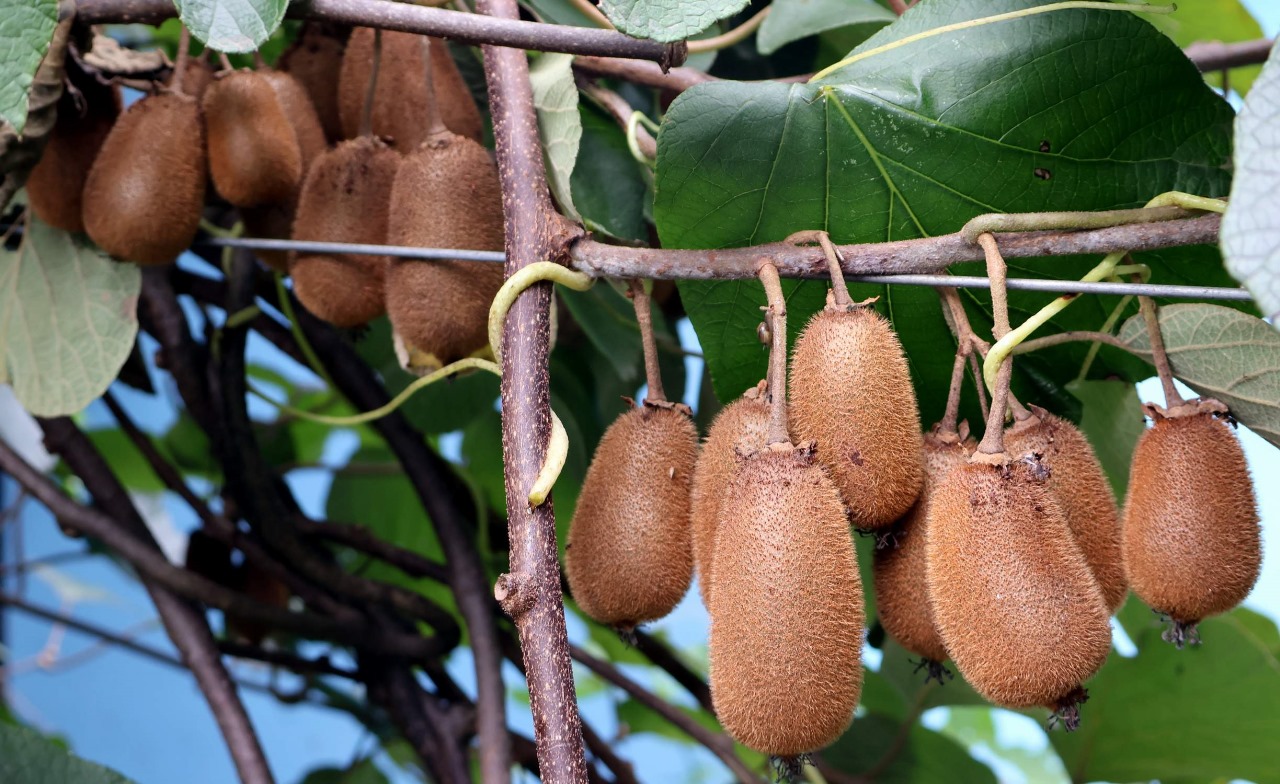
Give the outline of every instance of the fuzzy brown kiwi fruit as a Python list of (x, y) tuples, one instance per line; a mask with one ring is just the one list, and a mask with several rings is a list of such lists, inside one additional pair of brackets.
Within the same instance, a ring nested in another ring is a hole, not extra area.
[[(297, 208), (296, 199), (289, 204), (271, 204), (248, 208), (240, 208), (239, 212), (244, 225), (245, 235), (249, 237), (271, 239), (290, 239)], [(254, 249), (254, 253), (267, 267), (287, 274), (289, 267), (289, 254), (285, 251), (262, 249)]]
[[(933, 617), (926, 577), (926, 545), (930, 499), (950, 471), (966, 462), (976, 446), (972, 439), (962, 440), (957, 433), (930, 432), (923, 436), (924, 485), (920, 496), (904, 518), (893, 528), (891, 537), (874, 552), (873, 570), (874, 586), (879, 618), (886, 632), (906, 649), (930, 662), (941, 663), (949, 657)], [(931, 667), (930, 675), (942, 679), (943, 671)]]
[[(215, 73), (213, 68), (204, 57), (190, 57), (185, 62), (181, 86), (183, 92), (201, 102), (209, 86), (213, 82)], [(172, 85), (177, 72), (175, 70), (168, 79), (167, 84)]]
[[(489, 152), (475, 141), (444, 130), (430, 138), (403, 160), (392, 191), (388, 236), (391, 243), (396, 245), (501, 251), (504, 241), (502, 199), (497, 169)], [(392, 261), (387, 271), (386, 310), (396, 333), (420, 354), (432, 357), (442, 366), (482, 349), (488, 344), (487, 326), (489, 307), (504, 279), (503, 265), (446, 260), (436, 261)]]
[(145, 97), (132, 105), (113, 126), (91, 168), (83, 192), (83, 217), (86, 231), (94, 242), (111, 255), (143, 264), (168, 264), (189, 247), (198, 229), (206, 188), (206, 165), (203, 121), (198, 103), (187, 95), (168, 94)]
[(699, 588), (704, 604), (709, 608), (715, 535), (720, 511), (730, 481), (737, 472), (741, 454), (753, 453), (764, 447), (769, 421), (770, 408), (763, 400), (764, 382), (723, 408), (712, 423), (693, 472), (691, 506), (692, 541), (695, 564), (699, 578)]
[(256, 72), (271, 85), (282, 110), (293, 129), (301, 153), (302, 173), (304, 178), (310, 165), (328, 146), (325, 133), (315, 107), (301, 83), (289, 73), (273, 69), (263, 69)]
[[(386, 244), (390, 194), (401, 157), (375, 137), (362, 137), (344, 142), (321, 155), (313, 164), (300, 194), (292, 235), (295, 240)], [(299, 253), (289, 264), (295, 292), (306, 308), (320, 318), (342, 328), (361, 325), (384, 313), (383, 285), (388, 259), (381, 255), (332, 255)]]
[(1124, 569), (1118, 508), (1109, 482), (1089, 442), (1074, 424), (1035, 406), (1031, 406), (1032, 416), (1013, 424), (1005, 433), (1005, 451), (1013, 457), (1033, 453), (1039, 454), (1051, 473), (1046, 485), (1056, 496), (1066, 516), (1067, 522), (1101, 589), (1109, 611), (1115, 612), (1124, 601), (1129, 589)]
[(565, 572), (575, 601), (586, 614), (598, 621), (624, 630), (667, 615), (686, 593), (693, 575), (689, 525), (690, 485), (698, 448), (696, 429), (685, 406), (645, 404), (624, 413), (607, 429), (594, 454), (570, 525), (565, 553)]
[(338, 85), (346, 43), (351, 30), (335, 25), (308, 21), (297, 39), (278, 59), (277, 67), (295, 77), (309, 96), (319, 118), (328, 142), (334, 143), (342, 139), (342, 127), (338, 109)]
[(121, 99), (118, 87), (103, 85), (69, 64), (68, 73), (79, 95), (67, 89), (58, 102), (56, 123), (48, 138), (42, 157), (32, 170), (26, 183), (28, 202), (35, 215), (45, 223), (68, 232), (84, 232), (82, 198), (85, 182), (91, 167), (121, 111)]
[(868, 306), (839, 309), (831, 303), (813, 317), (794, 346), (789, 392), (791, 432), (798, 441), (816, 441), (818, 460), (830, 471), (848, 506), (854, 527), (873, 530), (890, 526), (907, 512), (918, 496), (923, 483), (922, 436), (918, 407), (903, 349), (889, 322)]
[(1000, 465), (969, 461), (948, 473), (931, 497), (926, 536), (926, 572), (932, 611), (947, 651), (968, 682), (991, 703), (1010, 708), (1045, 706), (1064, 711), (1077, 702), (1081, 684), (1102, 666), (1110, 650), (1109, 613), (1099, 587), (1055, 497), (1045, 484), (1047, 470), (1033, 455)]
[[(429, 129), (422, 121), (423, 106), (427, 103), (426, 65), (423, 56), (422, 37), (415, 34), (383, 30), (379, 72), (372, 112), (372, 133), (389, 138), (394, 147), (403, 152), (412, 151), (427, 138)], [(430, 38), (432, 81), (441, 118), (450, 131), (478, 142), (483, 136), (483, 123), (478, 109), (442, 39)], [(338, 94), (339, 110), (344, 135), (354, 137), (359, 131), (372, 63), (374, 32), (371, 28), (355, 28), (352, 33), (344, 55)]]
[(721, 507), (713, 560), (714, 589), (711, 594), (709, 652), (710, 682), (716, 716), (735, 739), (762, 753), (786, 757), (816, 750), (834, 741), (849, 725), (860, 694), (862, 679), (861, 650), (865, 618), (861, 584), (852, 539), (840, 494), (807, 447), (769, 446), (744, 461), (727, 485)]
[(220, 76), (207, 90), (202, 104), (206, 120), (209, 167), (212, 181), (219, 194), (234, 206), (242, 207), (286, 203), (294, 197), (303, 174), (303, 160), (298, 137), (272, 84), (260, 73), (252, 71), (234, 71)]
[(1193, 402), (1168, 413), (1154, 406), (1148, 408), (1155, 424), (1140, 437), (1133, 456), (1123, 520), (1123, 550), (1126, 569), (1134, 592), (1152, 608), (1168, 615), (1175, 624), (1171, 640), (1180, 644), (1188, 633), (1194, 642), (1194, 625), (1203, 618), (1230, 610), (1247, 596), (1258, 578), (1261, 562), (1260, 528), (1256, 502), (1244, 454), (1221, 403), (1212, 400)]

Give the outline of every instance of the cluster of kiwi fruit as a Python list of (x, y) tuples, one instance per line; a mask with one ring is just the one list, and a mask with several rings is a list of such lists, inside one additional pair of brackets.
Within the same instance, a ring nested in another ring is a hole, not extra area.
[[(32, 209), (43, 220), (66, 231), (83, 232), (113, 257), (149, 265), (169, 264), (193, 243), (209, 192), (238, 211), (249, 236), (310, 241), (502, 250), (502, 206), (496, 164), (482, 143), (482, 116), (444, 41), (419, 35), (308, 23), (274, 68), (212, 70), (204, 58), (180, 56), (170, 79), (122, 113), (119, 90), (89, 78), (68, 93), (46, 151), (27, 185)], [(263, 262), (291, 275), (297, 297), (313, 314), (340, 327), (356, 327), (387, 312), (400, 339), (424, 365), (441, 365), (485, 349), (487, 306), (503, 281), (501, 267), (452, 261), (394, 262), (386, 255), (262, 252)]]
[(923, 433), (906, 356), (888, 321), (867, 303), (853, 303), (841, 279), (795, 343), (787, 379), (784, 313), (772, 295), (762, 338), (773, 344), (770, 377), (721, 409), (698, 451), (692, 425), (683, 411), (645, 406), (628, 411), (609, 429), (595, 454), (570, 531), (565, 571), (580, 609), (598, 621), (624, 630), (668, 614), (687, 591), (694, 567), (710, 618), (710, 683), (718, 719), (732, 736), (751, 748), (786, 760), (829, 744), (849, 726), (860, 694), (864, 607), (852, 531), (874, 534), (873, 578), (880, 624), (941, 683), (950, 676), (947, 660), (991, 703), (1014, 709), (1045, 707), (1069, 730), (1078, 726), (1085, 681), (1103, 665), (1111, 649), (1110, 618), (1132, 591), (1173, 623), (1165, 638), (1180, 644), (1193, 640), (1197, 621), (1236, 606), (1248, 594), (1260, 571), (1260, 525), (1245, 462), (1225, 407), (1212, 399), (1147, 410), (1154, 423), (1137, 444), (1123, 513), (1090, 443), (1071, 421), (1010, 398), (1011, 424), (1002, 401), (980, 445), (953, 416)]

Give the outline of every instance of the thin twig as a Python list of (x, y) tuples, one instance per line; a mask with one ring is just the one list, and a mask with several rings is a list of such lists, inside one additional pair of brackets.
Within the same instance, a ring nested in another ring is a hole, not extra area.
[[(1007, 295), (1004, 283), (1006, 266), (994, 235), (985, 232), (978, 239), (986, 255), (988, 277), (992, 280), (991, 296), (994, 321), (993, 336), (998, 340), (1010, 331)], [(991, 405), (983, 438), (978, 447), (978, 451), (990, 455), (998, 455), (1004, 452), (1003, 429), (1012, 372), (1013, 361), (1011, 355), (1001, 363), (992, 395)]]
[(646, 400), (654, 402), (666, 402), (666, 397), (662, 382), (660, 365), (654, 336), (650, 303), (650, 298), (641, 279), (632, 279), (629, 283), (628, 296), (632, 299), (640, 335), (648, 390)]
[(939, 433), (952, 434), (957, 432), (960, 401), (966, 366), (970, 353), (962, 344), (957, 350), (953, 365), (953, 369), (944, 416), (938, 424)]
[(170, 90), (177, 94), (185, 94), (183, 90), (183, 84), (189, 56), (190, 44), (190, 32), (184, 24), (181, 28), (173, 74), (169, 84)]
[(1185, 55), (1204, 73), (1245, 66), (1266, 63), (1275, 42), (1270, 39), (1259, 39), (1245, 42), (1223, 43), (1218, 41), (1193, 43), (1184, 49)]
[(1160, 328), (1157, 310), (1154, 300), (1148, 297), (1138, 297), (1140, 308), (1149, 336), (1153, 361), (1164, 392), (1166, 409), (1173, 409), (1186, 403), (1177, 390), (1169, 360), (1166, 352), (1162, 334)]
[(759, 28), (772, 9), (772, 5), (768, 5), (737, 27), (709, 38), (692, 40), (687, 42), (689, 54), (718, 51), (735, 45), (747, 39)]
[[(322, 523), (302, 518), (294, 520), (300, 534), (337, 543), (374, 557), (395, 567), (408, 576), (416, 578), (428, 578), (447, 585), (450, 581), (447, 567), (410, 550), (398, 547), (378, 537), (365, 526), (335, 522)], [(402, 475), (405, 469), (397, 465), (396, 476)]]
[(1116, 336), (1107, 332), (1091, 331), (1067, 331), (1025, 341), (1014, 348), (1012, 354), (1023, 354), (1072, 342), (1083, 341), (1106, 344), (1132, 353), (1136, 353), (1130, 345)]
[(768, 304), (766, 310), (772, 341), (769, 358), (768, 382), (771, 407), (771, 415), (765, 445), (789, 443), (790, 439), (787, 422), (786, 387), (787, 337), (786, 303), (776, 267), (766, 258), (758, 261), (757, 274), (764, 288)]
[(375, 29), (372, 52), (370, 71), (361, 112), (359, 128), (359, 135), (363, 137), (372, 136), (372, 119), (375, 102), (375, 98), (381, 64), (382, 48), (382, 33), (381, 29)]

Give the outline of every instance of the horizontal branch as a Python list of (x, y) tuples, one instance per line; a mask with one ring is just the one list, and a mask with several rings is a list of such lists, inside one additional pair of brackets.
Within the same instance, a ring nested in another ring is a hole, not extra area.
[(1268, 38), (1250, 41), (1233, 43), (1225, 43), (1217, 41), (1194, 43), (1184, 49), (1184, 53), (1203, 73), (1262, 63), (1267, 60), (1274, 42)]
[[(547, 24), (499, 18), (386, 0), (300, 0), (289, 5), (287, 16), (296, 19), (323, 21), (430, 35), (475, 45), (486, 44), (531, 50), (654, 61), (666, 67), (677, 66), (685, 60), (686, 50), (684, 43), (670, 44), (633, 38), (617, 31)], [(88, 24), (126, 23), (157, 24), (178, 15), (173, 0), (76, 0), (78, 21)]]

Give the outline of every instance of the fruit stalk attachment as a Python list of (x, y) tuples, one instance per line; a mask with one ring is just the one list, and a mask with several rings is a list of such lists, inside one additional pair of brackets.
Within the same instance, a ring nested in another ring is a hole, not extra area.
[(190, 32), (186, 26), (182, 24), (172, 78), (169, 85), (170, 92), (184, 94), (183, 83), (190, 51)]
[[(991, 405), (983, 438), (978, 447), (978, 453), (1003, 457), (1004, 449), (1003, 438), (1004, 422), (1012, 373), (1012, 356), (1006, 353), (1000, 360), (992, 390)], [(991, 282), (991, 296), (994, 322), (993, 335), (999, 343), (1010, 331), (1006, 282), (1006, 265), (993, 234), (984, 233), (977, 238), (985, 253), (988, 276)], [(994, 346), (987, 358), (988, 369), (996, 354)]]
[(786, 389), (786, 360), (787, 356), (786, 333), (786, 303), (777, 269), (769, 259), (761, 258), (757, 263), (757, 275), (764, 287), (767, 299), (766, 318), (773, 339), (770, 351), (768, 377), (771, 412), (769, 427), (766, 438), (766, 446), (777, 444), (789, 444), (790, 440), (787, 424)]
[(375, 28), (371, 63), (369, 79), (362, 109), (359, 130), (359, 136), (372, 136), (372, 122), (377, 82), (381, 64), (382, 34), (380, 29)]
[(629, 283), (628, 296), (632, 299), (641, 339), (648, 392), (645, 402), (661, 403), (666, 401), (651, 318), (650, 297), (642, 280), (633, 278)]
[(1186, 402), (1177, 391), (1159, 325), (1157, 308), (1153, 299), (1149, 297), (1138, 296), (1140, 308), (1149, 336), (1154, 364), (1163, 389), (1166, 409), (1172, 409), (1184, 406)]

